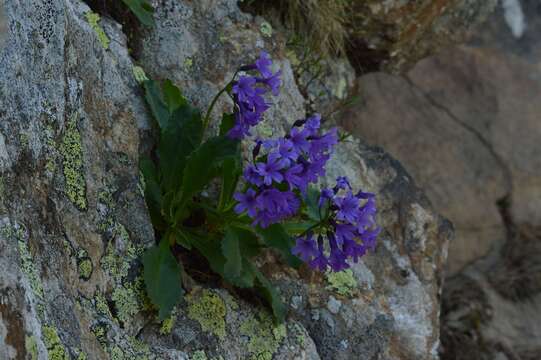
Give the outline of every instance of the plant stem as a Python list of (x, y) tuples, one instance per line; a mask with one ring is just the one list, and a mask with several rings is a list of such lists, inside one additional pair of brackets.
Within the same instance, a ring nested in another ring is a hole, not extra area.
[(208, 109), (205, 117), (203, 123), (203, 135), (208, 127), (210, 119), (211, 113), (218, 99), (226, 90), (230, 83), (228, 83), (224, 88), (219, 91), (213, 99)]
[(234, 81), (237, 74), (238, 74), (239, 70), (237, 70), (234, 74), (230, 82), (229, 82), (216, 94), (211, 103), (206, 113), (205, 117), (203, 121), (203, 134), (205, 134), (206, 130), (208, 127), (210, 121), (210, 117), (213, 109), (219, 97), (231, 86)]

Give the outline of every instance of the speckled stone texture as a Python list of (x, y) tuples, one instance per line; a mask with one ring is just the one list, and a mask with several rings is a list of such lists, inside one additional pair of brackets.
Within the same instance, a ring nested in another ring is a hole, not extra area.
[[(439, 294), (442, 267), (452, 229), (449, 223), (438, 215), (398, 162), (381, 149), (369, 147), (356, 138), (340, 145), (329, 166), (329, 179), (345, 173), (353, 180), (354, 186), (377, 193), (383, 230), (376, 252), (345, 273), (332, 276), (290, 269), (270, 252), (258, 264), (279, 290), (290, 311), (286, 323), (274, 325), (266, 308), (226, 290), (195, 283), (170, 319), (159, 324), (144, 295), (139, 263), (141, 252), (155, 240), (143, 198), (137, 165), (139, 154), (152, 145), (151, 123), (141, 92), (133, 74), (133, 62), (121, 27), (103, 14), (97, 23), (86, 4), (76, 0), (23, 0), (4, 4), (8, 33), (0, 49), (0, 282), (0, 359), (299, 359), (437, 359)], [(215, 92), (228, 81), (236, 66), (253, 58), (259, 49), (265, 48), (277, 58), (283, 72), (284, 87), (264, 125), (258, 129), (260, 134), (278, 134), (292, 121), (304, 115), (305, 102), (297, 88), (280, 33), (273, 32), (271, 38), (261, 33), (261, 19), (241, 13), (233, 0), (156, 1), (156, 28), (139, 33), (137, 62), (151, 78), (171, 78), (197, 106), (205, 107)], [(218, 105), (219, 111), (232, 105), (225, 100)]]

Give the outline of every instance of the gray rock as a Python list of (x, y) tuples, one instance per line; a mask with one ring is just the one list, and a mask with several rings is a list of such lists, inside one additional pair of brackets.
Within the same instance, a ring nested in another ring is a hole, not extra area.
[[(377, 193), (383, 232), (376, 252), (345, 274), (327, 275), (289, 269), (271, 252), (261, 260), (261, 268), (279, 288), (286, 304), (293, 302), (286, 324), (275, 325), (266, 309), (247, 302), (222, 289), (211, 289), (202, 284), (195, 284), (167, 322), (158, 323), (145, 297), (140, 271), (140, 255), (155, 239), (140, 188), (138, 154), (151, 146), (151, 125), (121, 27), (106, 17), (97, 20), (85, 4), (77, 0), (26, 0), (4, 4), (9, 31), (0, 54), (0, 190), (0, 356), (7, 358), (63, 358), (114, 359), (136, 358), (185, 359), (223, 358), (328, 359), (374, 358), (387, 359), (435, 359), (438, 340), (438, 295), (447, 242), (452, 232), (451, 225), (437, 214), (401, 166), (381, 149), (369, 147), (355, 139), (339, 146), (329, 168), (329, 180), (346, 173), (354, 180), (354, 186)], [(262, 134), (280, 133), (291, 121), (304, 116), (304, 100), (297, 88), (288, 60), (282, 56), (284, 44), (280, 36), (262, 37), (257, 19), (240, 12), (234, 0), (196, 2), (164, 1), (157, 3), (156, 28), (141, 35), (141, 52), (137, 63), (156, 79), (171, 78), (197, 106), (206, 107), (214, 93), (228, 81), (236, 66), (252, 59), (261, 47), (274, 53), (283, 72), (284, 88), (266, 122), (258, 131)], [(325, 306), (331, 296), (343, 304), (329, 313)], [(216, 113), (232, 105), (223, 99)]]

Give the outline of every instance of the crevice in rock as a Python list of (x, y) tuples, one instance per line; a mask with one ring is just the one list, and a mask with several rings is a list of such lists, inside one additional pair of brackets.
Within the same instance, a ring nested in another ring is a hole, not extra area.
[(452, 120), (476, 137), (479, 141), (488, 151), (498, 164), (503, 173), (505, 183), (506, 193), (498, 202), (506, 198), (511, 199), (511, 196), (513, 187), (513, 183), (511, 171), (509, 167), (501, 157), (494, 149), (491, 143), (475, 128), (463, 121), (444, 105), (440, 103), (429, 94), (417, 85), (408, 75), (404, 75), (403, 78), (410, 86), (410, 88), (417, 90), (432, 106), (444, 112)]
[(94, 12), (98, 14), (102, 17), (106, 17), (111, 19), (118, 23), (122, 26), (122, 32), (126, 35), (127, 41), (127, 45), (130, 56), (135, 60), (140, 59), (141, 49), (141, 39), (140, 35), (146, 30), (137, 18), (121, 0), (83, 0), (91, 9)]

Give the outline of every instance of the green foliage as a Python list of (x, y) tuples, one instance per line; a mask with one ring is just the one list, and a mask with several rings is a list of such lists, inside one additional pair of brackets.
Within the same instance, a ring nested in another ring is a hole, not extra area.
[(131, 10), (141, 23), (149, 27), (153, 27), (154, 25), (153, 13), (154, 11), (153, 7), (145, 0), (122, 0), (127, 7)]
[(146, 252), (143, 259), (144, 269), (144, 278), (148, 294), (153, 303), (158, 306), (160, 320), (167, 318), (178, 301), (183, 292), (181, 285), (181, 279), (180, 275), (181, 269), (178, 263), (170, 251), (169, 244), (163, 239), (159, 246), (154, 246)]
[[(160, 319), (167, 318), (181, 295), (181, 267), (171, 252), (170, 246), (176, 243), (191, 251), (197, 251), (207, 259), (211, 269), (232, 285), (243, 288), (255, 288), (271, 306), (276, 318), (282, 321), (286, 312), (278, 293), (253, 263), (253, 258), (259, 254), (261, 247), (275, 247), (290, 265), (297, 266), (300, 261), (289, 252), (293, 240), (281, 226), (276, 225), (264, 230), (252, 226), (249, 218), (236, 214), (233, 210), (234, 203), (233, 198), (242, 170), (242, 160), (240, 142), (225, 136), (234, 124), (234, 115), (224, 113), (218, 135), (205, 138), (204, 134), (206, 127), (199, 111), (190, 105), (176, 86), (168, 80), (161, 85), (154, 81), (148, 80), (143, 82), (147, 102), (156, 121), (159, 137), (154, 153), (140, 161), (140, 168), (144, 181), (144, 192), (150, 215), (158, 236), (161, 240), (160, 245), (147, 250), (144, 256), (144, 279), (150, 299), (159, 310)], [(220, 185), (218, 193), (202, 196), (203, 191), (214, 191), (216, 185)]]
[(264, 229), (260, 228), (256, 229), (262, 237), (265, 243), (270, 247), (277, 249), (282, 255), (286, 261), (290, 266), (297, 267), (301, 266), (301, 261), (297, 257), (292, 254), (290, 250), (294, 243), (293, 239), (285, 230), (280, 224), (274, 224)]

